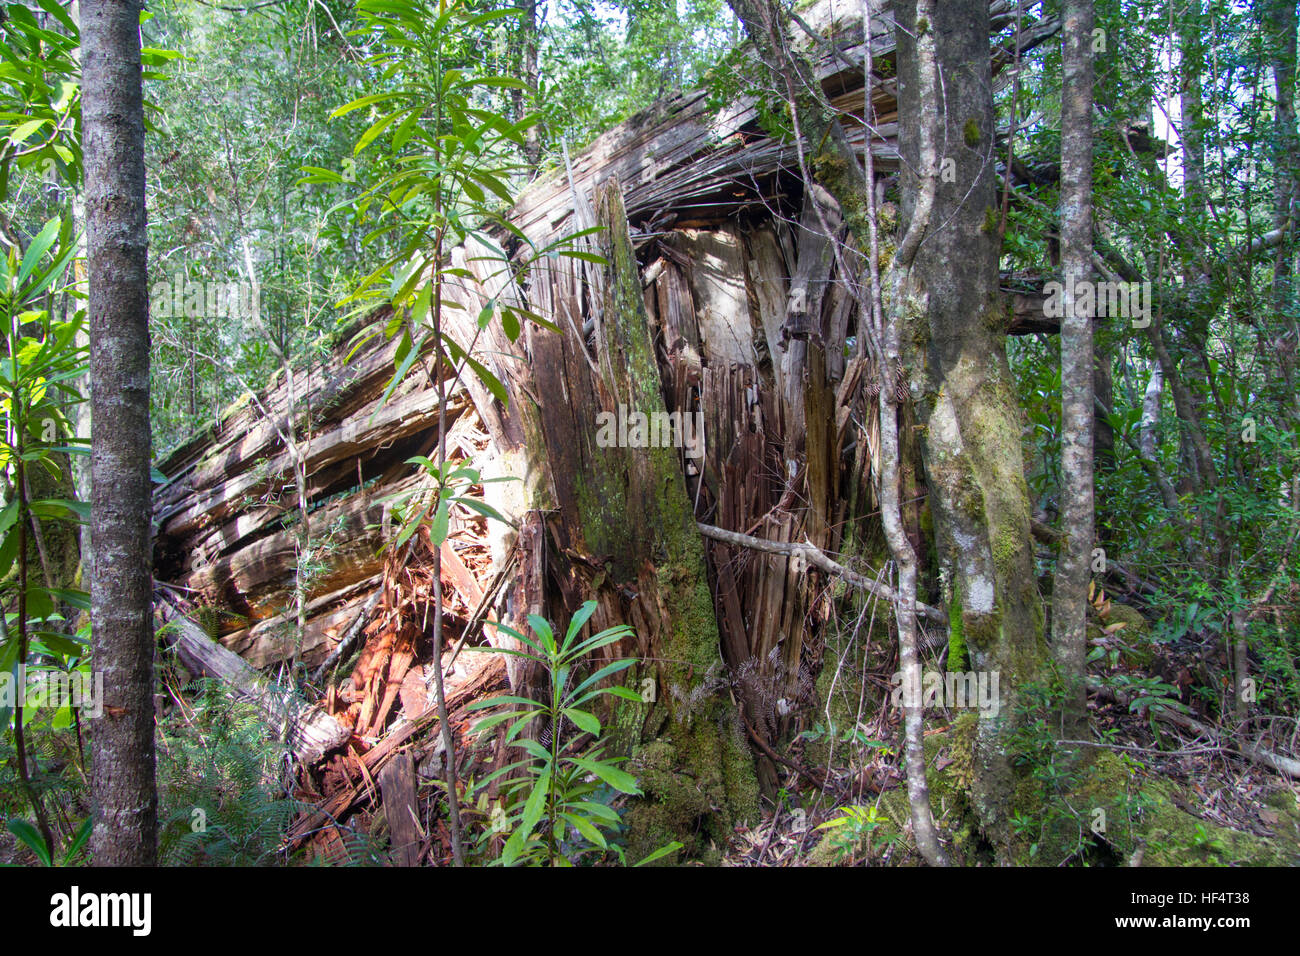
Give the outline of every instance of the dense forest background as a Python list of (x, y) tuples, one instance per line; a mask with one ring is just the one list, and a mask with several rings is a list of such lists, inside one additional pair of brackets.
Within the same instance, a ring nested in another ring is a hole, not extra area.
[[(784, 4), (781, 0), (157, 0), (140, 14), (152, 534), (147, 699), (109, 706), (110, 718), (87, 721), (75, 705), (25, 707), (0, 694), (0, 812), (11, 821), (0, 855), (25, 862), (1295, 864), (1300, 861), (1300, 127), (1296, 115), (1297, 8), (1284, 0), (1097, 0)], [(0, 9), (0, 305), (5, 309), (1, 667), (12, 687), (33, 675), (103, 674), (93, 576), (118, 574), (117, 561), (91, 562), (95, 264), (84, 3), (12, 2)], [(602, 459), (595, 449), (599, 412), (701, 409), (713, 447), (741, 420), (774, 438), (701, 459), (634, 442)], [(138, 759), (158, 820), (114, 838), (98, 810), (92, 763)], [(997, 707), (964, 707), (943, 674), (993, 675)], [(292, 727), (320, 718), (346, 724), (341, 737), (307, 754)], [(515, 654), (499, 674), (456, 665), (461, 644)], [(134, 739), (97, 731), (109, 724), (114, 706), (147, 710)], [(701, 128), (736, 146), (734, 166), (693, 151)], [(756, 345), (719, 345), (719, 322)]]

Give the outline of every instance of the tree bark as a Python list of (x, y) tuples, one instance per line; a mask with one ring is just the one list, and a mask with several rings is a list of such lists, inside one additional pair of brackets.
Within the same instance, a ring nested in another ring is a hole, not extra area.
[(1005, 314), (999, 291), (992, 78), (988, 50), (988, 6), (981, 0), (950, 0), (925, 7), (916, 0), (895, 3), (902, 175), (902, 221), (908, 223), (886, 280), (890, 310), (900, 324), (903, 368), (922, 431), (922, 447), (939, 557), (950, 587), (950, 623), (962, 629), (973, 669), (1000, 673), (1002, 696), (997, 713), (981, 713), (976, 734), (972, 806), (984, 830), (996, 845), (1006, 846), (1014, 777), (1006, 742), (1014, 717), (1014, 689), (1040, 676), (1047, 656), (1043, 633), (1043, 611), (1034, 570), (1029, 499), (1020, 440), (1022, 420), (1005, 351)]
[(1062, 538), (1053, 588), (1052, 649), (1066, 690), (1064, 717), (1070, 737), (1078, 737), (1086, 718), (1086, 689), (1084, 681), (1090, 560), (1094, 539), (1094, 417), (1093, 308), (1080, 308), (1094, 298), (1078, 299), (1075, 286), (1092, 280), (1092, 107), (1093, 69), (1091, 47), (1094, 18), (1092, 0), (1065, 0), (1063, 33), (1062, 156), (1060, 225), (1064, 290), (1060, 340), (1062, 395)]
[(94, 558), (90, 584), (93, 665), (104, 674), (104, 714), (93, 734), (92, 793), (96, 812), (90, 844), (95, 865), (154, 865), (157, 857), (153, 684), (154, 643), (151, 610), (151, 517), (148, 314), (143, 105), (138, 0), (99, 0), (82, 8), (86, 190), (89, 240), (89, 308), (91, 332), (91, 409), (95, 438), (92, 454), (92, 534)]

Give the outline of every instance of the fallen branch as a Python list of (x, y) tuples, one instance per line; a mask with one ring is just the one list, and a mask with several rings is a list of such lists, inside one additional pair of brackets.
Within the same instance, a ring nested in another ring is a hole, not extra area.
[[(840, 578), (853, 586), (866, 591), (883, 600), (893, 602), (899, 600), (899, 594), (893, 589), (870, 579), (838, 563), (812, 544), (805, 542), (775, 542), (697, 522), (697, 527), (705, 537), (735, 546), (766, 553), (799, 557), (816, 567)], [(947, 615), (941, 610), (917, 601), (915, 605), (917, 614), (946, 627), (948, 622)]]
[(184, 666), (192, 672), (218, 679), (229, 688), (232, 695), (251, 702), (280, 733), (283, 740), (301, 762), (312, 763), (348, 738), (350, 732), (332, 716), (302, 700), (293, 690), (275, 685), (236, 654), (209, 638), (202, 627), (165, 602), (159, 601), (159, 611), (165, 622), (165, 638)]
[[(1164, 722), (1173, 724), (1195, 734), (1218, 740), (1223, 748), (1232, 750), (1251, 761), (1265, 766), (1291, 778), (1300, 779), (1300, 760), (1278, 754), (1259, 745), (1246, 742), (1238, 743), (1227, 741), (1220, 737), (1218, 728), (1201, 722), (1181, 712), (1165, 707), (1156, 706), (1149, 709), (1151, 715)], [(1130, 698), (1113, 688), (1107, 687), (1090, 678), (1088, 685), (1090, 689), (1123, 705), (1128, 705)]]

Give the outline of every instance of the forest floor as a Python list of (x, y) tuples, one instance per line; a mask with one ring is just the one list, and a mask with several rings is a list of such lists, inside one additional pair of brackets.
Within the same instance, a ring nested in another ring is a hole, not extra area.
[[(1212, 653), (1199, 655), (1190, 636), (1177, 647), (1146, 644), (1143, 621), (1134, 611), (1108, 608), (1108, 615), (1129, 621), (1128, 654), (1115, 654), (1111, 666), (1096, 663), (1105, 686), (1150, 686), (1166, 678), (1179, 696), (1122, 704), (1107, 690), (1089, 696), (1090, 735), (1077, 764), (1045, 727), (1025, 747), (1037, 756), (1023, 762), (1024, 781), (1015, 821), (1015, 862), (1037, 865), (1300, 865), (1300, 788), (1277, 772), (1244, 759), (1232, 744), (1240, 737), (1207, 739), (1156, 719), (1155, 708), (1180, 707), (1210, 723), (1219, 673)], [(895, 651), (883, 645), (875, 658), (844, 660), (830, 650), (819, 689), (825, 722), (794, 735), (776, 755), (776, 792), (765, 795), (761, 819), (736, 828), (729, 846), (717, 848), (722, 866), (922, 865), (911, 841), (901, 759), (901, 725), (888, 693)], [(963, 789), (964, 739), (973, 715), (939, 710), (927, 719), (926, 746), (933, 810), (958, 863), (988, 866), (998, 861), (972, 821)], [(499, 738), (476, 741), (470, 733), (469, 701), (507, 692), (497, 655), (467, 654), (473, 663), (452, 669), (448, 687), (458, 739), (458, 776), (461, 781), (483, 779), (507, 759)], [(421, 863), (451, 863), (450, 834), (446, 827), (440, 737), (425, 729), (413, 744), (420, 819), (429, 823), (418, 852)], [(326, 765), (320, 794), (349, 794), (350, 825), (385, 837), (385, 796), (366, 782), (360, 754), (339, 754)], [(485, 823), (496, 792), (462, 796), (462, 813), (471, 829)], [(1269, 738), (1268, 729), (1294, 725), (1274, 720), (1251, 728), (1252, 736), (1281, 752), (1292, 752), (1294, 740)], [(326, 829), (315, 835), (315, 850), (334, 860), (342, 843)], [(1195, 676), (1184, 664), (1170, 674), (1168, 661), (1203, 660)], [(1093, 643), (1119, 645), (1097, 626)], [(337, 795), (330, 812), (342, 820)], [(824, 729), (839, 722), (834, 736)]]

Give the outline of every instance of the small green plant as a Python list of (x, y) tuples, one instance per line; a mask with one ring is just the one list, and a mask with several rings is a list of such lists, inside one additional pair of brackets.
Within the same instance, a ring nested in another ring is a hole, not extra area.
[(868, 854), (873, 850), (881, 853), (898, 841), (899, 833), (883, 834), (873, 839), (873, 835), (881, 827), (892, 821), (875, 806), (862, 806), (852, 805), (839, 808), (836, 816), (820, 825), (815, 829), (829, 831), (837, 862), (851, 864), (858, 862), (858, 855), (865, 850)]
[[(10, 819), (7, 824), (7, 828), (18, 840), (32, 851), (43, 866), (50, 867), (56, 865), (43, 838), (37, 829), (25, 820), (17, 819)], [(78, 828), (71, 842), (64, 852), (61, 860), (58, 865), (67, 867), (78, 861), (88, 841), (92, 828), (93, 818), (87, 817)]]
[(1209, 832), (1204, 824), (1198, 823), (1195, 827), (1192, 835), (1189, 840), (1189, 847), (1193, 849), (1203, 851), (1211, 863), (1219, 863), (1219, 854), (1227, 853), (1227, 848), (1223, 841)]
[(159, 726), (160, 860), (171, 865), (266, 865), (284, 860), (283, 836), (292, 817), (301, 808), (298, 802), (288, 797), (276, 778), (285, 752), (262, 717), (251, 705), (231, 700), (217, 683), (204, 680), (191, 708), (174, 710)]
[[(586, 674), (581, 664), (588, 656), (631, 635), (631, 627), (622, 624), (580, 640), (580, 634), (598, 605), (588, 600), (572, 618), (563, 639), (558, 641), (550, 623), (538, 615), (528, 616), (533, 638), (498, 624), (498, 629), (517, 639), (525, 649), (477, 648), (521, 657), (540, 664), (550, 679), (543, 701), (519, 696), (498, 697), (471, 704), (471, 710), (508, 705), (513, 708), (484, 718), (475, 728), (481, 732), (508, 722), (505, 743), (524, 752), (524, 757), (481, 781), (475, 789), (482, 790), (495, 779), (502, 779), (503, 806), (492, 814), (479, 843), (486, 845), (495, 834), (508, 834), (498, 864), (571, 865), (576, 861), (595, 862), (611, 851), (621, 858), (611, 840), (620, 828), (620, 812), (613, 804), (619, 795), (641, 796), (635, 778), (617, 766), (624, 759), (606, 757), (602, 721), (588, 708), (605, 695), (641, 702), (640, 695), (622, 686), (600, 687), (601, 682), (633, 665), (632, 659), (618, 659)], [(638, 866), (681, 848), (674, 842), (641, 860)], [(590, 742), (583, 746), (584, 735), (590, 735)], [(526, 734), (536, 730), (536, 740)]]
[(833, 725), (829, 728), (818, 721), (810, 730), (800, 734), (804, 739), (815, 742), (828, 740), (862, 749), (877, 750), (882, 757), (894, 756), (895, 751), (884, 742), (871, 736), (861, 724), (839, 732)]
[[(56, 856), (55, 832), (39, 786), (41, 769), (27, 739), (36, 708), (25, 707), (28, 675), (42, 677), (53, 671), (85, 670), (87, 642), (68, 619), (68, 609), (89, 609), (85, 592), (56, 586), (65, 569), (53, 567), (46, 544), (58, 524), (76, 525), (88, 514), (88, 505), (63, 497), (36, 496), (37, 489), (61, 488), (59, 479), (66, 476), (68, 455), (87, 453), (85, 445), (69, 438), (71, 409), (81, 398), (72, 384), (83, 371), (85, 351), (76, 341), (86, 313), (74, 304), (70, 320), (57, 320), (51, 305), (58, 294), (75, 298), (75, 289), (61, 287), (76, 255), (77, 243), (70, 220), (51, 219), (22, 251), (14, 244), (0, 253), (0, 318), (4, 357), (0, 359), (0, 407), (4, 420), (0, 457), (4, 500), (0, 513), (0, 596), (7, 610), (0, 617), (0, 670), (18, 691), (10, 700), (0, 699), (0, 732), (12, 731), (18, 783), (29, 802), (47, 858)], [(75, 721), (80, 740), (79, 715), (55, 700), (55, 731)]]
[[(1143, 814), (1151, 802), (1140, 792), (1115, 793), (1105, 788), (1105, 777), (1097, 762), (1083, 759), (1059, 738), (1058, 719), (1065, 696), (1058, 681), (1029, 683), (1023, 688), (1016, 709), (1016, 729), (1011, 735), (1009, 748), (1013, 761), (1034, 785), (1020, 790), (1022, 805), (1012, 809), (1009, 818), (1015, 839), (1026, 844), (1029, 858), (1051, 866), (1071, 862), (1087, 866), (1099, 847), (1116, 845), (1103, 829), (1094, 829), (1096, 810), (1101, 809), (1115, 821), (1127, 821), (1128, 836), (1132, 837), (1132, 821)], [(1143, 769), (1139, 763), (1126, 755), (1117, 758), (1129, 773)], [(1084, 796), (1098, 793), (1099, 786), (1105, 792), (1104, 803), (1098, 808), (1096, 796)], [(1113, 732), (1101, 731), (1103, 740), (1114, 736)]]

